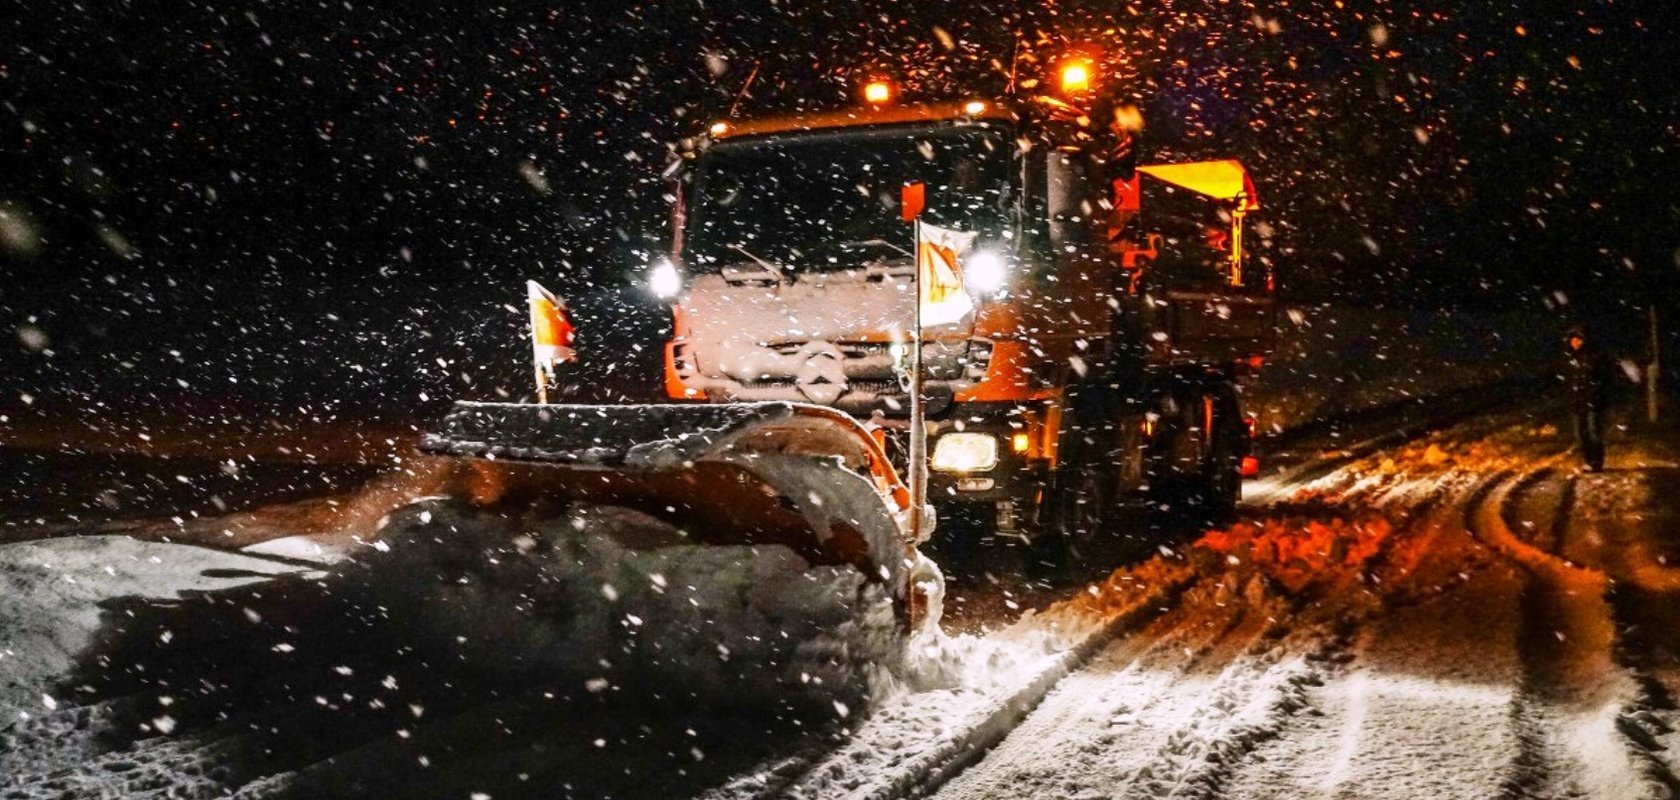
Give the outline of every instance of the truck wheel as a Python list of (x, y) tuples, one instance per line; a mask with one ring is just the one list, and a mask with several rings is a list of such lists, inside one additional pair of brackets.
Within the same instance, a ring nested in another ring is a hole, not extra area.
[(1241, 495), (1240, 455), (1243, 433), (1235, 425), (1236, 415), (1234, 403), (1230, 397), (1195, 390), (1175, 396), (1158, 412), (1163, 426), (1151, 446), (1149, 474), (1149, 509), (1165, 525), (1197, 524), (1215, 526), (1231, 519)]
[(1052, 524), (1033, 543), (1031, 558), (1036, 565), (1059, 577), (1067, 575), (1074, 562), (1090, 554), (1098, 537), (1105, 535), (1111, 522), (1115, 492), (1113, 468), (1108, 465), (1087, 463), (1072, 470), (1057, 491)]
[(1073, 562), (1088, 554), (1097, 538), (1106, 534), (1111, 523), (1115, 493), (1113, 468), (1103, 464), (1084, 464), (1077, 467), (1071, 467), (1056, 491), (1048, 522), (1031, 543), (1028, 558), (1032, 569), (1048, 577), (1059, 578), (1068, 576)]
[(984, 543), (991, 539), (995, 531), (995, 508), (990, 505), (951, 504), (940, 507), (941, 517), (930, 541), (920, 546), (923, 551), (931, 554), (954, 577), (969, 577), (976, 574), (983, 563)]
[(1206, 468), (1206, 507), (1215, 524), (1227, 522), (1234, 516), (1241, 498), (1243, 482), (1241, 474), (1242, 456), (1246, 449), (1247, 436), (1235, 396), (1226, 391), (1210, 396), (1214, 409), (1211, 441)]
[(1110, 470), (1099, 464), (1087, 464), (1078, 469), (1070, 482), (1060, 493), (1057, 519), (1059, 532), (1073, 543), (1088, 541), (1104, 533), (1110, 521), (1113, 501), (1113, 481)]
[(1155, 412), (1158, 427), (1148, 445), (1146, 460), (1147, 503), (1150, 514), (1166, 524), (1182, 521), (1186, 512), (1202, 501), (1200, 489), (1208, 450), (1205, 434), (1192, 418), (1200, 404), (1199, 395), (1175, 393), (1161, 398)]
[(1065, 578), (1069, 571), (1070, 551), (1068, 537), (1053, 528), (1041, 531), (1030, 543), (1027, 549), (1027, 568), (1030, 574), (1036, 577), (1057, 580)]
[(1215, 439), (1204, 480), (1203, 501), (1200, 505), (1208, 516), (1208, 522), (1215, 524), (1226, 522), (1235, 514), (1242, 493), (1242, 479), (1240, 473), (1240, 460), (1230, 436), (1222, 432)]

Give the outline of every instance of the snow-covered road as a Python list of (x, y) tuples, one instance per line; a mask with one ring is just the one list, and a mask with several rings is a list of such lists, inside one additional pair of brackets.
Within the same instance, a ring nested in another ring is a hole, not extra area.
[[(1640, 619), (1672, 618), (1667, 519), (1660, 487), (1675, 468), (1672, 451), (1626, 448), (1606, 475), (1578, 475), (1561, 458), (1566, 442), (1547, 421), (1506, 415), (1471, 420), (1445, 432), (1350, 460), (1330, 454), (1303, 479), (1259, 486), (1245, 521), (1197, 540), (1173, 575), (1162, 558), (1140, 567), (1160, 588), (1141, 611), (1133, 604), (1092, 631), (1102, 646), (1039, 694), (1009, 697), (1019, 708), (1002, 728), (969, 727), (949, 710), (964, 703), (922, 704), (917, 720), (876, 717), (851, 742), (798, 776), (725, 796), (1012, 798), (1671, 797), (1674, 676), (1671, 626), (1641, 633)], [(1094, 610), (1082, 595), (1022, 625), (1077, 618)], [(933, 762), (918, 748), (933, 737), (974, 744), (974, 749), (948, 748)], [(930, 734), (906, 747), (897, 731), (910, 724)], [(1626, 600), (1628, 581), (1646, 593)]]
[[(765, 683), (757, 704), (718, 691), (736, 672), (710, 669), (689, 682), (646, 681), (635, 671), (534, 658), (498, 643), (542, 644), (556, 630), (590, 636), (622, 663), (699, 662), (638, 649), (675, 631), (657, 619), (619, 620), (626, 603), (681, 603), (676, 588), (705, 582), (631, 560), (614, 562), (604, 615), (548, 630), (482, 631), (484, 608), (505, 600), (527, 615), (566, 592), (564, 579), (542, 591), (405, 590), (403, 581), (349, 581), (315, 551), (380, 553), (370, 532), (285, 539), (246, 554), (112, 536), (0, 546), (0, 798), (109, 796), (746, 797), (950, 798), (1669, 797), (1678, 786), (1680, 610), (1680, 449), (1663, 436), (1615, 442), (1608, 473), (1577, 474), (1552, 411), (1485, 415), (1398, 443), (1297, 453), (1289, 470), (1253, 485), (1243, 517), (1092, 582), (1037, 590), (1009, 580), (964, 588), (975, 607), (959, 633), (921, 643), (911, 665), (864, 697), (837, 692), (816, 703)], [(329, 515), (330, 528), (361, 527), (402, 488), (383, 483)], [(242, 542), (323, 517), (261, 508), (238, 516)], [(508, 550), (494, 575), (520, 576)], [(805, 582), (793, 567), (758, 574)], [(780, 614), (750, 599), (745, 613)]]

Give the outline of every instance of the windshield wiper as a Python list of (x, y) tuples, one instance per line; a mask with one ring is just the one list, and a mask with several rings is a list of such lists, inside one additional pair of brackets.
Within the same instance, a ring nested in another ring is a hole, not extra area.
[(850, 247), (863, 248), (868, 247), (880, 249), (889, 249), (907, 257), (915, 256), (911, 251), (897, 244), (883, 239), (874, 238), (841, 243), (838, 247), (845, 248)]
[(791, 283), (791, 280), (784, 269), (770, 261), (749, 251), (740, 244), (731, 244), (726, 247), (745, 256), (769, 273), (781, 284)]
[(845, 241), (833, 241), (822, 243), (811, 249), (812, 254), (830, 251), (862, 250), (869, 249), (885, 249), (893, 251), (907, 257), (913, 257), (913, 253), (902, 246), (880, 238)]

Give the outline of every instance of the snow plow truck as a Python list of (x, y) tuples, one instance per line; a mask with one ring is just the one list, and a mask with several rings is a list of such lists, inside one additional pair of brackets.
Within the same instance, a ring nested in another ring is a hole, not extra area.
[[(478, 492), (489, 503), (529, 494), (625, 505), (675, 520), (710, 541), (787, 543), (817, 563), (852, 563), (887, 582), (910, 619), (937, 599), (937, 570), (916, 552), (938, 518), (947, 535), (1016, 537), (1066, 556), (1083, 540), (1104, 534), (1112, 512), (1127, 503), (1214, 519), (1234, 508), (1245, 469), (1254, 468), (1239, 385), (1269, 352), (1274, 321), (1270, 274), (1252, 266), (1242, 247), (1243, 216), (1259, 207), (1254, 185), (1236, 160), (1140, 166), (1135, 156), (1136, 112), (1096, 93), (1089, 60), (1056, 64), (1039, 94), (904, 103), (890, 79), (862, 80), (857, 105), (839, 110), (717, 122), (683, 144), (670, 172), (674, 235), (668, 252), (645, 267), (645, 287), (672, 310), (672, 335), (665, 345), (664, 404), (619, 406), (461, 403), (423, 448), (495, 464)], [(1140, 214), (1146, 189), (1197, 199), (1208, 222), (1182, 235), (1152, 231)], [(913, 387), (922, 391), (929, 507), (914, 508), (908, 486)], [(939, 304), (931, 304), (927, 285), (933, 261), (946, 284)], [(1169, 244), (1199, 252), (1174, 261)]]

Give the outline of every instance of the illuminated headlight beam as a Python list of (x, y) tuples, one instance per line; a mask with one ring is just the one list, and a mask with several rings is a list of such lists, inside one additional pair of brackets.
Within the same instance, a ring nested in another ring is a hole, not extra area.
[(994, 250), (982, 249), (969, 254), (963, 261), (964, 278), (970, 289), (980, 295), (987, 296), (995, 294), (1004, 288), (1008, 277), (1008, 265), (1003, 256)]
[(669, 258), (658, 260), (649, 270), (646, 277), (649, 290), (655, 297), (665, 301), (675, 298), (681, 291), (683, 286), (683, 277), (675, 265)]
[(989, 434), (956, 432), (943, 435), (936, 442), (931, 462), (932, 468), (942, 472), (969, 473), (990, 471), (998, 464), (998, 440)]

